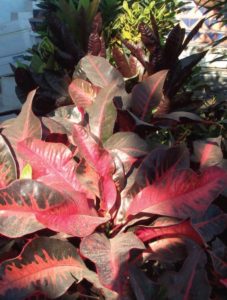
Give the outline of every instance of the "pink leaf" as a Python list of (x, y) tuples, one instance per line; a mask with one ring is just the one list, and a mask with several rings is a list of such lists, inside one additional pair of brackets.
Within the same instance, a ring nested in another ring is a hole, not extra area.
[(13, 148), (16, 150), (17, 144), (18, 142), (23, 140), (29, 137), (41, 138), (42, 134), (41, 122), (40, 121), (34, 114), (32, 111), (32, 106), (33, 98), (35, 94), (35, 90), (31, 92), (30, 92), (25, 103), (22, 108), (21, 112), (20, 113), (13, 121), (10, 125), (3, 130), (3, 135), (6, 136)]
[(0, 298), (5, 299), (12, 299), (23, 300), (29, 296), (38, 292), (41, 292), (49, 297), (48, 298), (54, 299), (64, 294), (73, 283), (74, 283), (75, 279), (79, 281), (83, 279), (87, 269), (86, 267), (73, 245), (68, 242), (60, 240), (48, 238), (36, 238), (26, 244), (20, 255), (13, 259), (8, 260), (2, 263), (0, 267), (1, 272), (0, 291)]
[(96, 172), (99, 175), (100, 179), (101, 208), (104, 210), (110, 211), (113, 206), (114, 206), (116, 199), (117, 194), (116, 187), (112, 178), (112, 175), (114, 171), (114, 165), (113, 160), (110, 154), (103, 148), (99, 145), (85, 128), (79, 125), (74, 125), (73, 136), (74, 141), (79, 150), (80, 154), (86, 161)]
[(173, 170), (154, 182), (153, 184), (146, 187), (138, 194), (134, 198), (127, 212), (127, 215), (135, 215), (141, 212), (175, 217), (184, 219), (185, 218), (197, 217), (202, 215), (207, 209), (211, 203), (221, 192), (227, 183), (227, 173), (222, 169), (215, 167), (211, 167), (205, 170), (201, 175), (198, 175), (191, 170), (179, 170), (177, 171)]
[(69, 94), (76, 106), (86, 108), (90, 106), (94, 101), (98, 91), (98, 89), (90, 83), (89, 82), (79, 78), (75, 78), (69, 86)]
[(24, 159), (24, 160), (29, 162), (32, 167), (33, 173), (33, 179), (38, 179), (46, 184), (55, 188), (60, 191), (64, 191), (66, 190), (73, 193), (73, 191), (84, 191), (76, 177), (76, 171), (77, 165), (73, 158), (72, 152), (64, 145), (60, 143), (49, 143), (36, 139), (30, 138), (18, 143), (17, 149), (20, 154)]

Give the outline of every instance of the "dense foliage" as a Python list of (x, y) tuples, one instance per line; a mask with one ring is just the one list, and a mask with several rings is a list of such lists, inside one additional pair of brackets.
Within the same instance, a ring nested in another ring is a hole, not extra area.
[[(28, 92), (37, 87), (40, 87), (35, 97), (33, 105), (35, 112), (42, 115), (59, 106), (70, 104), (70, 100), (68, 96), (67, 87), (71, 80), (74, 69), (80, 59), (88, 53), (94, 55), (105, 57), (113, 61), (113, 55), (117, 65), (119, 58), (112, 54), (113, 48), (121, 42), (117, 36), (119, 34), (124, 39), (130, 35), (132, 42), (140, 39), (141, 34), (138, 29), (138, 25), (142, 22), (145, 24), (150, 23), (150, 13), (154, 14), (161, 39), (168, 33), (174, 22), (174, 16), (177, 10), (182, 4), (177, 4), (172, 0), (168, 2), (168, 6), (163, 0), (149, 2), (145, 0), (137, 1), (133, 3), (120, 0), (116, 1), (103, 0), (99, 1), (82, 0), (78, 1), (74, 0), (54, 0), (48, 1), (44, 0), (39, 4), (43, 18), (38, 26), (35, 20), (34, 29), (41, 35), (41, 41), (31, 49), (25, 57), (28, 61), (28, 64), (20, 65), (15, 69), (15, 78), (17, 85), (16, 91), (19, 98), (23, 103), (26, 99)], [(135, 59), (130, 59), (130, 67), (136, 64)], [(127, 30), (128, 34), (123, 34), (122, 29), (123, 24)], [(129, 27), (126, 26), (125, 19), (129, 22)], [(126, 70), (126, 75), (130, 74)]]
[(126, 93), (124, 77), (102, 57), (88, 55), (81, 59), (68, 90), (74, 105), (58, 108), (47, 117), (36, 117), (32, 111), (32, 104), (35, 91), (30, 93), (18, 117), (1, 124), (0, 179), (0, 230), (1, 236), (0, 299), (43, 299), (135, 299), (175, 299), (193, 300), (224, 299), (227, 285), (226, 229), (227, 225), (226, 188), (227, 181), (226, 162), (226, 153), (221, 136), (212, 139), (179, 137), (180, 133), (185, 124), (192, 129), (204, 127), (203, 131), (220, 128), (220, 124), (209, 119), (209, 115), (199, 116), (195, 114), (178, 110), (158, 117), (151, 113), (162, 105), (164, 83), (167, 72), (162, 70), (150, 76), (134, 86), (131, 93)]

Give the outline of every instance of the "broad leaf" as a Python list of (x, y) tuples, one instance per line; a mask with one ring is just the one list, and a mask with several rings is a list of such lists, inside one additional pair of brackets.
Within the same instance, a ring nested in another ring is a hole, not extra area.
[(2, 188), (6, 186), (17, 178), (17, 169), (16, 162), (13, 156), (12, 152), (2, 135), (0, 135), (0, 188)]
[(168, 114), (162, 115), (160, 119), (167, 119), (174, 120), (178, 122), (185, 121), (183, 120), (190, 122), (203, 122), (203, 121), (199, 116), (195, 114), (190, 112), (181, 111), (177, 111)]
[(137, 116), (143, 120), (151, 114), (152, 109), (157, 107), (162, 99), (163, 95), (163, 86), (166, 78), (167, 72), (166, 70), (162, 70), (150, 76), (146, 79), (140, 83), (135, 86), (132, 91), (131, 108), (133, 112)]
[(51, 118), (61, 125), (67, 130), (69, 134), (72, 132), (72, 128), (74, 124), (80, 124), (83, 120), (84, 116), (84, 112), (83, 108), (79, 108), (74, 105), (66, 105), (68, 106), (63, 106), (58, 108), (53, 111), (54, 116)]
[(177, 171), (173, 170), (143, 189), (140, 193), (135, 196), (127, 212), (127, 215), (135, 215), (141, 212), (170, 216), (184, 219), (187, 218), (198, 217), (205, 213), (205, 212), (211, 203), (221, 192), (227, 183), (227, 176), (225, 171), (216, 167), (211, 167), (205, 170), (201, 175), (198, 175), (191, 170), (179, 170)]
[(72, 152), (64, 145), (60, 143), (47, 143), (43, 141), (37, 139), (29, 138), (19, 143), (17, 148), (18, 152), (23, 158), (24, 160), (29, 162), (32, 168), (33, 174), (33, 179), (37, 179), (42, 182), (59, 190), (60, 191), (67, 191), (72, 192), (76, 190), (79, 191), (84, 191), (76, 176), (76, 171), (77, 165), (73, 158)]
[(147, 143), (136, 134), (132, 132), (118, 132), (114, 134), (106, 141), (104, 145), (106, 149), (111, 150), (117, 154), (118, 154), (118, 150), (127, 154), (132, 157), (141, 157), (146, 155), (148, 151), (148, 147)]
[(43, 127), (43, 136), (44, 140), (49, 134), (67, 134), (67, 131), (64, 125), (59, 123), (53, 119), (49, 117), (42, 117), (41, 119)]
[(185, 169), (189, 167), (189, 155), (188, 151), (185, 147), (181, 146), (177, 146), (169, 148), (164, 148), (158, 147), (146, 155), (136, 169), (134, 173), (134, 179), (131, 185), (129, 185), (127, 193), (130, 194), (134, 194), (146, 186), (148, 182), (152, 183), (156, 179), (160, 179), (167, 172), (175, 171), (173, 170)]
[(144, 242), (170, 237), (184, 237), (189, 238), (193, 240), (197, 243), (202, 246), (204, 243), (203, 239), (201, 237), (192, 226), (190, 220), (186, 220), (179, 223), (174, 222), (174, 223), (169, 225), (165, 225), (165, 222), (164, 222), (158, 226), (157, 225), (153, 226), (140, 226), (136, 229), (135, 234)]
[(139, 268), (134, 266), (130, 266), (129, 273), (129, 277), (131, 286), (136, 297), (136, 299), (144, 300), (159, 299), (159, 285), (151, 281)]
[(212, 138), (205, 140), (197, 140), (193, 142), (193, 146), (195, 159), (198, 162), (200, 162), (200, 166), (201, 168), (219, 164), (222, 160), (223, 158), (223, 154), (220, 145), (221, 140), (220, 139), (221, 137), (217, 138)]
[(206, 55), (207, 51), (202, 51), (204, 52), (199, 52), (191, 55), (182, 59), (175, 65), (173, 70), (170, 71), (170, 76), (168, 81), (165, 87), (165, 94), (170, 98), (171, 98), (178, 92), (181, 87), (185, 82), (190, 74), (191, 74), (193, 67), (197, 65), (200, 61)]
[(136, 160), (136, 158), (142, 157), (146, 155), (148, 151), (148, 147), (147, 143), (136, 134), (132, 132), (118, 132), (114, 134), (106, 141), (104, 145), (106, 149), (118, 156), (122, 162), (124, 166), (125, 172), (126, 174), (128, 172), (132, 165)]
[(193, 226), (200, 234), (206, 241), (209, 241), (224, 231), (227, 227), (227, 214), (224, 214), (221, 209), (217, 206), (215, 205), (211, 205), (202, 217), (192, 219)]
[(78, 237), (84, 237), (89, 235), (93, 233), (98, 226), (107, 222), (110, 218), (99, 217), (94, 207), (94, 203), (86, 198), (85, 195), (77, 192), (74, 192), (73, 196), (72, 194), (73, 199), (66, 197), (65, 201), (61, 205), (57, 205), (51, 209), (36, 213), (37, 220), (48, 228), (55, 231), (60, 232), (66, 233), (66, 234)]
[(12, 299), (23, 300), (29, 296), (37, 292), (41, 292), (49, 297), (49, 298), (54, 299), (64, 294), (73, 283), (77, 280), (82, 280), (87, 269), (86, 267), (73, 245), (68, 242), (49, 238), (36, 238), (26, 244), (26, 245), (19, 256), (13, 259), (3, 262), (0, 267), (1, 280), (0, 283), (0, 299)]
[(121, 295), (127, 284), (128, 279), (127, 278), (129, 269), (128, 269), (130, 254), (130, 250), (135, 249), (144, 249), (143, 243), (132, 233), (128, 232), (119, 234), (112, 239), (108, 239), (105, 235), (96, 233), (83, 239), (80, 245), (80, 250), (83, 256), (90, 259), (91, 261), (95, 263), (98, 275), (102, 284), (107, 287), (117, 292)]
[(96, 172), (100, 177), (100, 182), (101, 208), (108, 211), (112, 208), (116, 201), (117, 194), (116, 189), (114, 182), (112, 178), (112, 173), (113, 175), (115, 169), (113, 160), (110, 154), (96, 142), (89, 132), (83, 127), (79, 125), (74, 125), (73, 134), (73, 139), (75, 144), (78, 148), (80, 154), (86, 161)]
[(197, 299), (210, 299), (210, 295), (211, 289), (208, 280), (205, 267), (207, 260), (206, 255), (203, 250), (199, 248), (194, 245), (191, 245), (188, 256), (179, 272), (167, 272), (162, 275), (159, 282), (164, 285), (165, 288), (167, 288), (167, 298), (170, 300), (182, 299), (186, 300)]
[(25, 180), (16, 181), (6, 188), (0, 190), (0, 209), (1, 213), (0, 218), (0, 232), (6, 236), (13, 237), (18, 237), (37, 231), (46, 227), (52, 230), (65, 233), (70, 235), (83, 237), (92, 233), (96, 227), (108, 221), (108, 218), (100, 218), (95, 211), (93, 202), (87, 199), (85, 195), (74, 191), (71, 198), (41, 183), (27, 179)]
[(63, 196), (52, 189), (38, 182), (30, 180), (20, 180), (15, 181), (5, 189), (0, 189), (0, 232), (4, 235), (10, 237), (19, 237), (39, 230), (45, 228), (41, 223), (36, 220), (35, 214), (39, 211), (43, 211), (53, 206), (58, 205), (64, 202)]
[(144, 254), (145, 260), (159, 261), (162, 263), (176, 263), (182, 261), (187, 255), (186, 247), (185, 244), (185, 240), (184, 238), (168, 237), (169, 238), (158, 239), (160, 240), (150, 242), (148, 245), (149, 254)]
[(85, 74), (89, 81), (96, 86), (100, 87), (104, 87), (108, 85), (114, 80), (117, 84), (122, 85), (124, 82), (122, 75), (112, 66), (110, 64), (107, 60), (101, 57), (89, 55), (88, 55), (81, 59), (81, 60), (79, 64), (80, 67)]
[(96, 171), (87, 163), (85, 159), (81, 159), (81, 160), (76, 170), (76, 174), (79, 181), (82, 185), (83, 186), (93, 194), (100, 198), (99, 184), (99, 180), (100, 178)]
[(89, 82), (79, 78), (76, 79), (75, 78), (69, 86), (69, 93), (71, 98), (75, 104), (76, 106), (86, 108), (90, 106), (94, 101), (94, 100), (97, 95), (98, 89), (95, 87), (90, 83)]
[(216, 273), (223, 281), (222, 283), (226, 286), (227, 276), (227, 248), (223, 242), (219, 239), (215, 239), (213, 243), (212, 242), (212, 247), (213, 251), (209, 251), (209, 253), (211, 257), (214, 269)]
[(14, 120), (12, 124), (3, 130), (2, 134), (7, 137), (7, 138), (10, 142), (13, 148), (16, 150), (17, 143), (29, 137), (40, 138), (41, 138), (42, 134), (41, 124), (39, 120), (34, 114), (32, 111), (32, 106), (33, 98), (35, 94), (35, 90), (29, 93), (29, 94), (25, 104), (23, 105), (21, 113)]
[(20, 179), (32, 179), (32, 168), (30, 164), (28, 162), (23, 168), (20, 175)]
[(118, 96), (118, 92), (121, 93), (120, 87), (116, 86), (116, 81), (112, 81), (112, 83), (108, 85), (100, 91), (94, 102), (87, 110), (89, 117), (89, 123), (91, 130), (91, 132), (103, 142), (104, 142), (112, 135), (117, 116), (117, 111), (115, 106), (113, 102), (114, 97)]

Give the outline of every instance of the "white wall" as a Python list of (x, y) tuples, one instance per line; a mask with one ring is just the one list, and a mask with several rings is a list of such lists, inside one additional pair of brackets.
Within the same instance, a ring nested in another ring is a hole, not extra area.
[(32, 7), (32, 0), (0, 0), (0, 8), (1, 6), (0, 13), (0, 23), (2, 23), (10, 21), (11, 13), (11, 12), (26, 11), (31, 11)]

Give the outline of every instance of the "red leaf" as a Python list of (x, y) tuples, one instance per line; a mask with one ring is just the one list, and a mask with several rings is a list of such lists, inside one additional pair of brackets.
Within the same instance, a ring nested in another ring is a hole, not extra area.
[(17, 179), (17, 168), (16, 163), (11, 150), (5, 140), (1, 134), (0, 136), (0, 188), (6, 187), (8, 184)]
[(110, 218), (104, 218), (98, 216), (93, 203), (86, 198), (84, 194), (74, 192), (73, 199), (65, 199), (65, 202), (48, 210), (36, 213), (36, 217), (38, 221), (50, 229), (58, 232), (62, 232), (73, 236), (80, 237), (84, 237), (89, 235), (93, 233), (96, 228), (100, 225), (107, 222)]
[(3, 262), (0, 267), (1, 276), (0, 287), (0, 294), (2, 299), (12, 299), (23, 300), (27, 297), (38, 292), (41, 292), (49, 297), (49, 298), (54, 299), (64, 294), (77, 278), (78, 281), (82, 280), (87, 269), (83, 262), (77, 253), (76, 249), (68, 242), (59, 240), (52, 238), (37, 238), (28, 243), (24, 248), (19, 256), (13, 259)]
[(169, 237), (185, 237), (189, 238), (193, 240), (200, 245), (204, 245), (204, 241), (201, 237), (192, 226), (190, 221), (188, 220), (187, 220), (182, 221), (182, 222), (165, 226), (165, 224), (162, 226), (139, 226), (135, 233), (143, 242), (152, 241), (152, 240), (161, 239)]
[(64, 191), (66, 190), (73, 193), (75, 191), (84, 191), (76, 177), (76, 171), (77, 165), (73, 158), (73, 154), (65, 145), (58, 143), (48, 143), (37, 139), (29, 138), (19, 143), (17, 149), (20, 154), (24, 159), (24, 160), (29, 162), (32, 167), (33, 175), (33, 179), (37, 179), (54, 188), (60, 191)]
[(142, 160), (138, 167), (135, 171), (134, 175), (134, 179), (131, 186), (129, 186), (127, 193), (128, 195), (134, 194), (146, 186), (148, 182), (152, 183), (155, 179), (159, 179), (168, 172), (172, 172), (179, 169), (185, 169), (189, 167), (189, 155), (188, 151), (185, 147), (179, 146), (168, 148), (164, 148), (158, 147), (146, 155)]
[(5, 189), (0, 189), (0, 232), (4, 235), (10, 237), (19, 237), (24, 235), (30, 233), (37, 231), (44, 228), (44, 227), (41, 223), (36, 220), (35, 214), (39, 211), (43, 211), (53, 206), (61, 204), (65, 200), (61, 194), (38, 182), (30, 180), (20, 180), (15, 181)]
[(127, 212), (127, 215), (135, 215), (141, 212), (170, 216), (180, 218), (182, 219), (201, 216), (207, 209), (211, 203), (221, 192), (224, 188), (227, 182), (227, 176), (225, 171), (216, 167), (211, 167), (205, 170), (201, 175), (198, 175), (191, 170), (179, 170), (177, 171), (173, 170), (154, 182), (153, 184), (144, 188), (133, 200)]
[(94, 101), (94, 100), (97, 95), (98, 89), (95, 87), (90, 83), (89, 82), (79, 78), (75, 78), (69, 86), (69, 94), (76, 106), (86, 108), (91, 105)]
[(227, 279), (221, 279), (220, 281), (227, 289)]
[(164, 70), (162, 70), (150, 76), (145, 80), (135, 86), (132, 91), (131, 107), (133, 112), (134, 113), (143, 120), (150, 114), (152, 109), (158, 106), (163, 96), (163, 87), (166, 77), (168, 71)]
[(13, 148), (16, 150), (17, 144), (18, 142), (23, 140), (29, 137), (41, 138), (42, 134), (41, 122), (39, 120), (34, 114), (32, 111), (32, 106), (33, 98), (35, 94), (35, 90), (31, 92), (30, 92), (24, 105), (23, 105), (22, 109), (20, 113), (14, 120), (12, 124), (3, 130), (3, 135), (6, 136)]
[(73, 134), (73, 138), (76, 146), (78, 147), (80, 154), (86, 161), (97, 173), (100, 177), (101, 197), (101, 208), (108, 211), (112, 208), (116, 201), (117, 191), (114, 183), (112, 177), (114, 170), (114, 164), (111, 155), (96, 142), (85, 128), (79, 125), (74, 125)]
[(108, 218), (104, 218), (98, 217), (97, 213), (91, 200), (88, 200), (84, 194), (74, 191), (72, 199), (67, 196), (62, 194), (55, 190), (36, 181), (28, 180), (20, 180), (13, 183), (5, 189), (0, 189), (0, 232), (6, 236), (11, 237), (18, 237), (37, 231), (46, 227), (52, 230), (65, 233), (70, 235), (82, 237), (86, 236), (92, 233), (96, 227), (108, 221)]
[(144, 244), (131, 232), (119, 234), (111, 239), (107, 239), (105, 235), (96, 233), (83, 239), (80, 245), (80, 250), (83, 256), (89, 259), (95, 263), (98, 275), (102, 284), (107, 287), (117, 292), (121, 295), (125, 285), (127, 284), (128, 265), (128, 261), (130, 257), (130, 249), (144, 249)]

